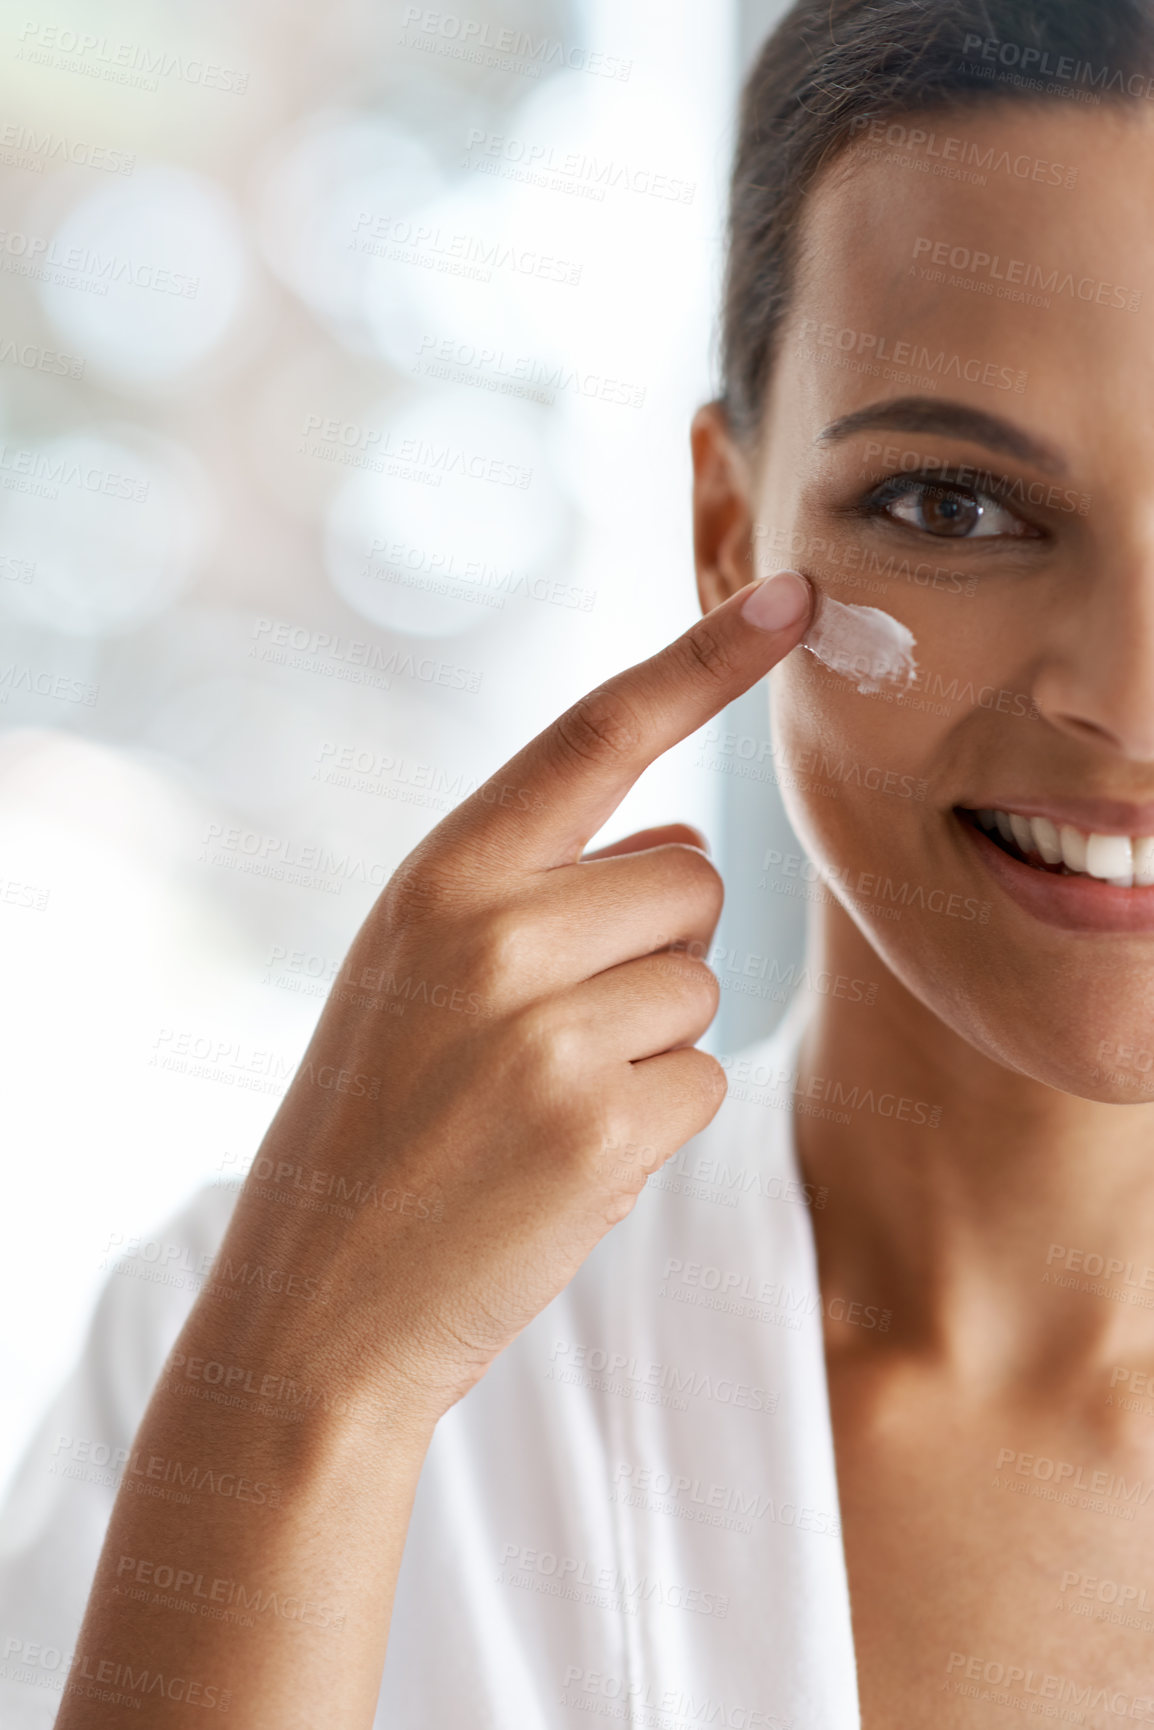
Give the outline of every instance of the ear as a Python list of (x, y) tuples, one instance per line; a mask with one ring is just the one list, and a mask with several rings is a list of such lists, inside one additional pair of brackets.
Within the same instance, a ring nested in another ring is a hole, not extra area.
[(723, 405), (714, 401), (697, 410), (690, 429), (694, 477), (693, 500), (694, 549), (699, 600), (703, 613), (707, 613), (756, 577), (752, 538), (751, 476), (745, 455), (733, 437)]

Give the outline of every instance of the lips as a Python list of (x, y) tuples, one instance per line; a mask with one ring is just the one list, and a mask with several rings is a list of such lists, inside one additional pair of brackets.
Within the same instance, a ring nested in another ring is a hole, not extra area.
[(1125, 888), (1154, 886), (1154, 836), (1117, 834), (1086, 830), (1070, 823), (1057, 824), (1048, 817), (1028, 817), (1017, 812), (984, 808), (974, 813), (981, 827), (1004, 844), (1008, 851), (1037, 866), (1070, 874), (1084, 874)]
[[(1039, 852), (1024, 853), (1012, 826), (1007, 840), (995, 822), (991, 832), (983, 827), (978, 810), (959, 807), (953, 813), (963, 842), (972, 848), (983, 867), (1012, 900), (1042, 922), (1070, 931), (1137, 934), (1154, 931), (1154, 884), (1132, 886), (1081, 870), (1073, 872), (1064, 860), (1047, 862)], [(1118, 862), (1118, 855), (1100, 854), (1096, 862), (1103, 868)], [(1134, 850), (1129, 837), (1112, 836), (1105, 839), (1130, 843), (1133, 862)], [(993, 808), (984, 808), (987, 821)]]

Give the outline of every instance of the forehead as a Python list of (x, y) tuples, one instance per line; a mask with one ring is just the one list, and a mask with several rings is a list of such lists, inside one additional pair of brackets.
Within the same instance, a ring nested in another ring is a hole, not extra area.
[[(773, 396), (828, 422), (863, 405), (906, 394), (942, 394), (1038, 427), (1057, 425), (1094, 443), (1154, 420), (1146, 410), (1154, 390), (1154, 102), (1085, 107), (1049, 101), (952, 109), (868, 125), (809, 191), (801, 219), (793, 293), (781, 335)], [(1143, 435), (1154, 453), (1154, 423)]]

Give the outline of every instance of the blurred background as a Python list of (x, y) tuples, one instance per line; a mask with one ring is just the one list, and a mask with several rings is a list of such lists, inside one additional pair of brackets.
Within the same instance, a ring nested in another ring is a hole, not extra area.
[[(583, 690), (669, 641), (698, 615), (690, 552), (688, 419), (716, 389), (716, 314), (735, 99), (748, 61), (782, 6), (730, 0), (465, 0), (459, 13), (384, 0), (178, 0), (161, 10), (153, 0), (4, 0), (0, 17), (0, 942), (5, 1163), (0, 1480), (79, 1347), (93, 1298), (121, 1244), (156, 1227), (201, 1184), (243, 1174), (284, 1091), (347, 946), (386, 878), (427, 829)], [(599, 839), (679, 817), (703, 826), (728, 884), (714, 965), (724, 989), (708, 1047), (732, 1051), (773, 1027), (789, 993), (764, 976), (801, 956), (803, 902), (759, 888), (766, 848), (793, 848), (767, 756), (764, 684), (648, 772)]]

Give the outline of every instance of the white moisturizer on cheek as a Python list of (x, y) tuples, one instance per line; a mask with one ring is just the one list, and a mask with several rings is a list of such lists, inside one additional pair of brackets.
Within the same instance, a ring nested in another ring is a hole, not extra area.
[(878, 608), (844, 604), (825, 594), (819, 600), (816, 616), (801, 644), (831, 670), (854, 681), (860, 694), (879, 693), (884, 682), (905, 690), (917, 677), (917, 664), (912, 653), (916, 641), (906, 626)]

